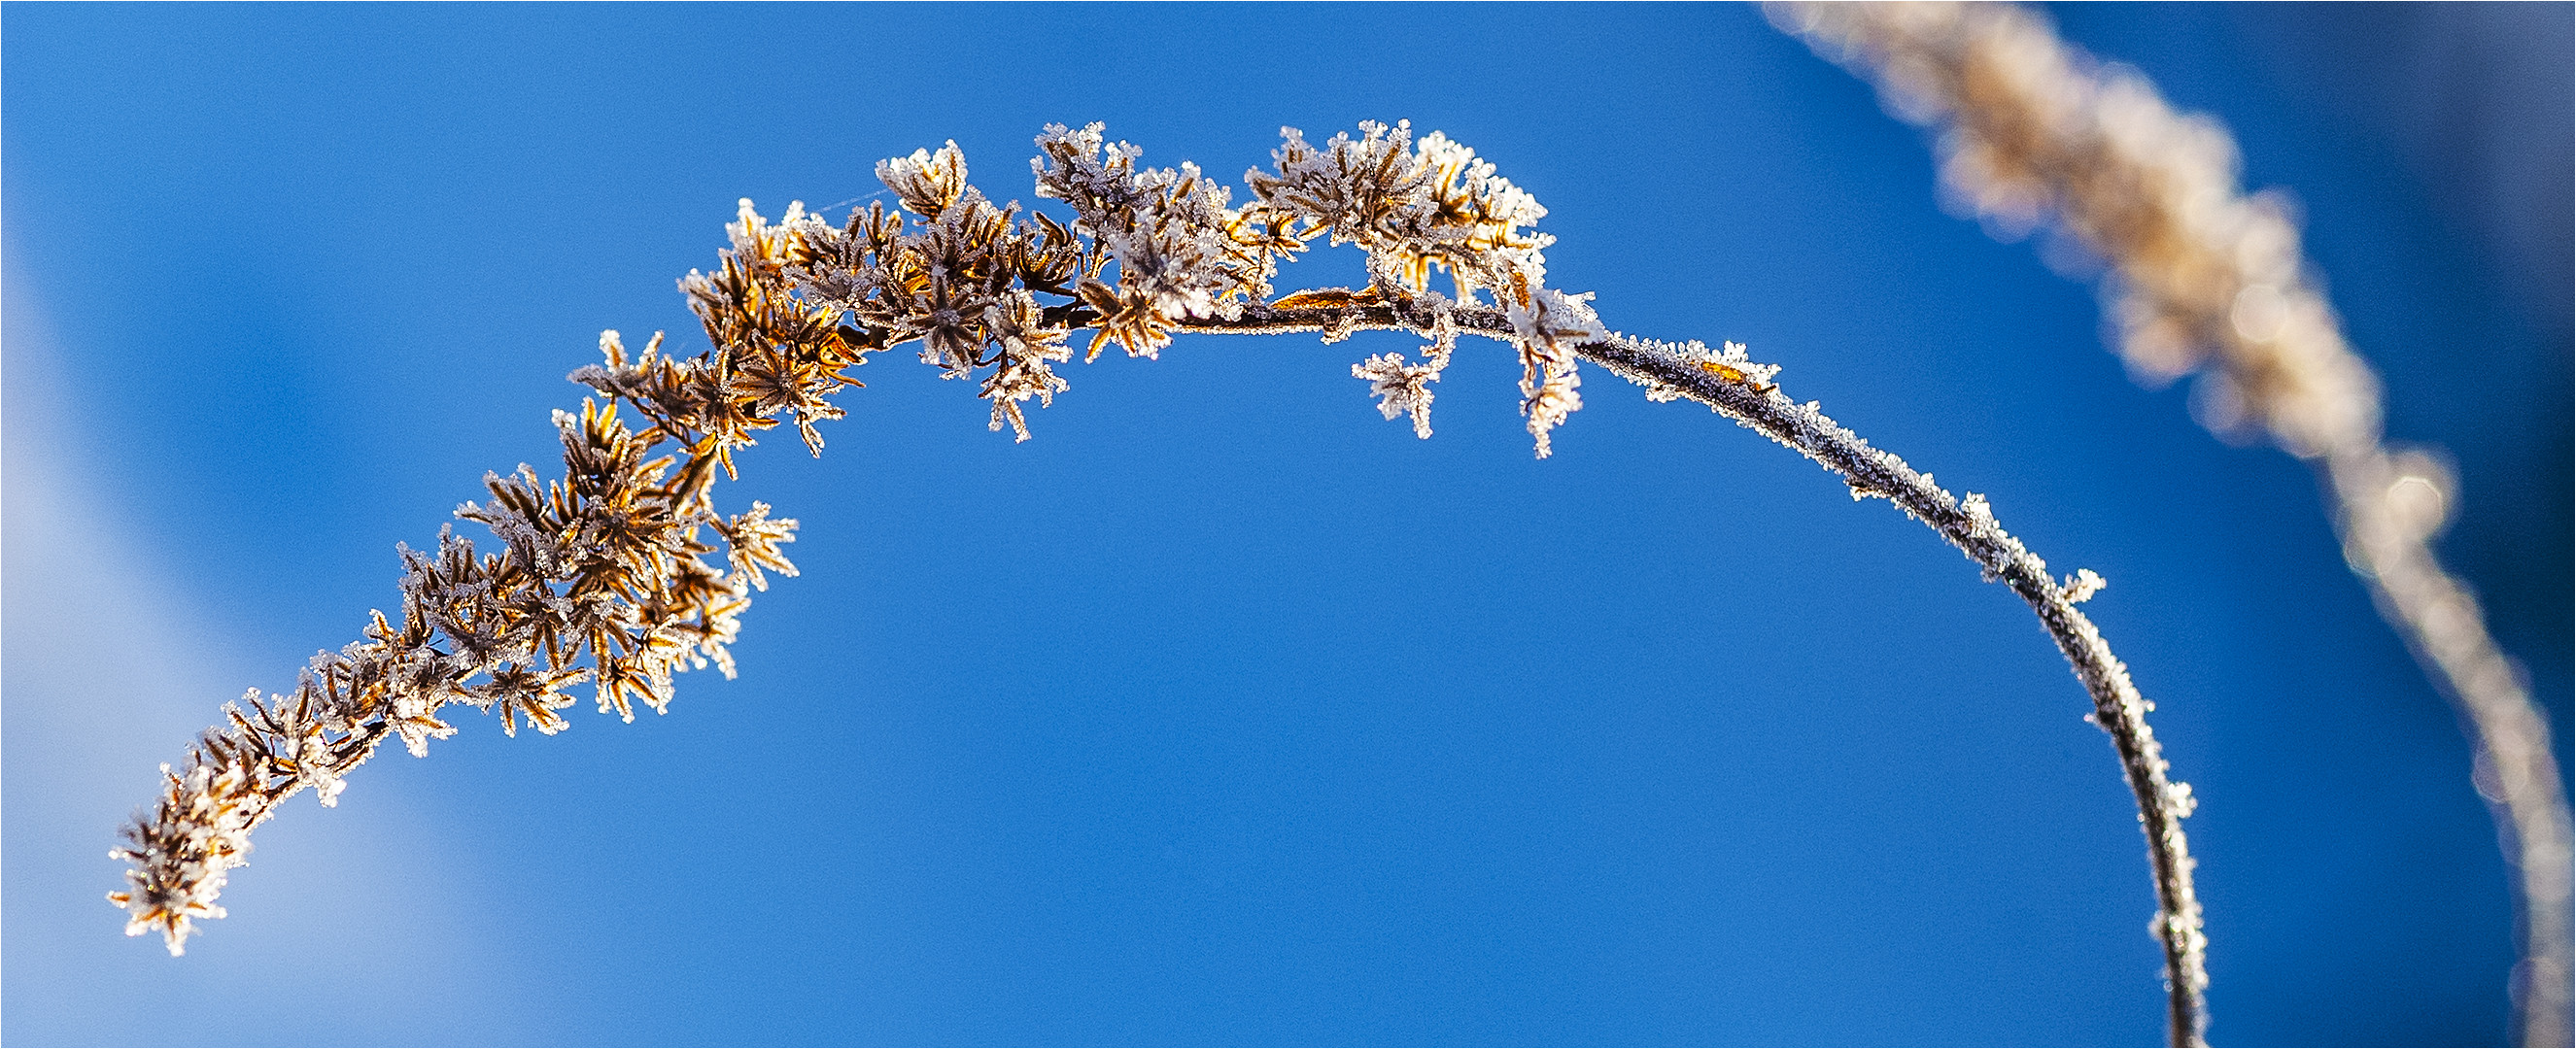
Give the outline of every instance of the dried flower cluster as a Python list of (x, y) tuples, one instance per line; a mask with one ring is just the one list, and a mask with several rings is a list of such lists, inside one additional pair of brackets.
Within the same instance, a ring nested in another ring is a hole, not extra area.
[[(223, 916), (215, 901), (229, 869), (245, 862), (249, 831), (296, 791), (311, 787), (325, 806), (335, 805), (346, 775), (392, 736), (416, 756), (457, 730), (439, 716), (452, 703), (496, 714), (512, 736), (520, 719), (547, 735), (566, 727), (567, 687), (591, 680), (599, 707), (631, 721), (635, 703), (666, 710), (675, 672), (714, 664), (730, 677), (738, 619), (768, 571), (795, 572), (778, 547), (791, 540), (795, 521), (770, 518), (765, 503), (729, 517), (716, 514), (707, 500), (727, 420), (756, 410), (759, 395), (727, 381), (725, 353), (678, 365), (651, 353), (630, 367), (613, 331), (601, 339), (610, 361), (600, 385), (623, 385), (658, 421), (640, 434), (620, 421), (616, 406), (587, 402), (580, 416), (557, 412), (566, 475), (542, 484), (524, 464), (513, 476), (487, 475), (491, 503), (462, 505), (457, 516), (487, 524), (501, 542), (495, 553), (444, 530), (436, 553), (404, 549), (400, 616), (374, 615), (361, 640), (314, 656), (291, 695), (248, 695), (197, 742), (185, 772), (165, 771), (163, 797), (127, 831), (128, 889), (109, 898), (130, 912), (129, 935), (158, 930), (176, 955), (198, 919)], [(648, 401), (644, 376), (658, 370), (669, 384)], [(729, 571), (706, 562), (718, 547), (723, 544)], [(675, 440), (683, 456), (653, 452)]]
[[(1014, 205), (997, 206), (967, 182), (967, 165), (955, 144), (882, 163), (877, 173), (918, 222), (910, 233), (903, 218), (875, 204), (836, 229), (794, 208), (779, 227), (783, 280), (771, 289), (811, 308), (847, 310), (849, 346), (860, 352), (918, 339), (922, 358), (956, 379), (982, 374), (981, 396), (993, 402), (991, 425), (1028, 437), (1024, 401), (1048, 405), (1067, 385), (1051, 366), (1071, 359), (1067, 338), (1078, 327), (1097, 330), (1086, 360), (1113, 342), (1131, 356), (1154, 357), (1177, 331), (1208, 320), (1241, 320), (1244, 306), (1267, 301), (1277, 265), (1320, 237), (1361, 246), (1371, 259), (1372, 288), (1282, 299), (1279, 307), (1349, 305), (1395, 295), (1422, 297), (1434, 266), (1451, 273), (1463, 303), (1487, 292), (1513, 319), (1523, 357), (1525, 408), (1541, 455), (1548, 454), (1548, 432), (1578, 406), (1572, 344), (1606, 334), (1583, 300), (1543, 286), (1546, 236), (1523, 230), (1545, 211), (1465, 148), (1434, 132), (1417, 143), (1401, 123), (1363, 123), (1359, 139), (1341, 133), (1319, 150), (1289, 128), (1272, 172), (1250, 172), (1251, 201), (1233, 208), (1231, 191), (1186, 162), (1177, 169), (1139, 168), (1137, 147), (1104, 141), (1101, 126), (1047, 128), (1033, 164), (1038, 197), (1063, 201), (1074, 214), (1068, 225)], [(1409, 412), (1427, 436), (1428, 384), (1448, 360), (1445, 340), (1422, 366), (1381, 358), (1362, 366), (1395, 416)], [(703, 301), (718, 280), (744, 280), (731, 272), (719, 278), (693, 278), (691, 294)], [(758, 218), (745, 210), (744, 229), (757, 229)]]
[[(304, 787), (332, 806), (346, 775), (393, 735), (415, 756), (456, 731), (439, 714), (460, 702), (549, 734), (566, 727), (567, 687), (591, 681), (599, 708), (631, 721), (636, 704), (666, 711), (675, 672), (714, 664), (730, 678), (739, 617), (771, 571), (795, 574), (780, 548), (796, 527), (759, 502), (731, 517), (716, 513), (709, 493), (758, 433), (790, 419), (815, 455), (824, 445), (814, 423), (843, 414), (831, 401), (867, 354), (910, 342), (949, 378), (980, 378), (993, 426), (1028, 436), (1023, 404), (1067, 388), (1052, 366), (1070, 359), (1069, 334), (1087, 327), (1132, 355), (1153, 357), (1179, 329), (1239, 318), (1269, 297), (1277, 263), (1320, 236), (1364, 247), (1384, 288), (1306, 293), (1306, 307), (1446, 299), (1423, 289), (1434, 266), (1450, 271), (1466, 305), (1488, 292), (1509, 318), (1522, 354), (1530, 429), (1546, 455), (1548, 431), (1576, 406), (1574, 341), (1606, 334), (1583, 300), (1544, 287), (1543, 236), (1524, 229), (1545, 211), (1464, 148), (1435, 133), (1414, 143), (1408, 126), (1369, 123), (1318, 148), (1288, 129), (1274, 171), (1251, 173), (1252, 200), (1241, 208), (1195, 167), (1139, 169), (1136, 146), (1104, 143), (1100, 126), (1046, 129), (1034, 167), (1039, 195), (1070, 206), (1071, 223), (989, 200), (970, 184), (956, 144), (878, 165), (902, 212), (871, 204), (836, 227), (794, 205), (773, 225), (744, 200), (715, 273), (692, 272), (679, 283), (713, 348), (688, 360), (661, 354), (661, 335), (632, 356), (613, 330), (601, 336), (602, 362), (571, 374), (602, 396), (557, 417), (565, 475), (543, 482), (530, 467), (485, 478), (491, 500), (457, 510), (499, 539), (497, 552), (443, 530), (436, 552), (405, 550), (400, 615), (377, 614), (358, 643), (314, 657), (291, 696), (250, 694), (198, 742), (184, 771), (166, 770), (163, 797), (127, 830), (128, 889), (109, 898), (130, 912), (129, 935), (158, 930), (177, 955), (198, 919), (222, 916), (215, 897), (249, 850), (248, 831)], [(1455, 339), (1444, 326), (1428, 365), (1396, 365), (1378, 392), (1427, 435), (1428, 390)]]
[[(814, 423), (842, 414), (832, 401), (868, 354), (917, 341), (921, 358), (951, 378), (978, 379), (995, 431), (1007, 424), (1026, 440), (1025, 401), (1052, 402), (1076, 332), (1093, 331), (1088, 358), (1112, 344), (1151, 358), (1178, 333), (1268, 334), (1400, 329), (1430, 339), (1421, 361), (1386, 353), (1354, 365), (1389, 419), (1408, 418), (1427, 437), (1430, 390), (1464, 333), (1513, 345), (1522, 367), (1523, 410), (1542, 457), (1552, 429), (1577, 407), (1577, 361), (1588, 360), (1645, 387), (1651, 400), (1694, 399), (1839, 473), (1855, 497), (1883, 497), (1928, 526), (2030, 604), (2094, 701), (2093, 720), (2111, 736), (2145, 821), (2159, 896), (2178, 918), (2170, 942), (2198, 942), (2190, 860), (2178, 822), (2189, 809), (2189, 787), (2168, 780), (2138, 689), (2077, 604), (2102, 587), (2089, 570), (2061, 580), (2001, 526), (1982, 496), (1957, 497), (1771, 383), (1779, 368), (1751, 361), (1740, 344), (1661, 343), (1608, 333), (1582, 296), (1546, 287), (1539, 204), (1446, 137), (1373, 122), (1316, 147), (1292, 129), (1241, 207), (1194, 166), (1140, 170), (1135, 146), (1105, 143), (1099, 127), (1046, 129), (1034, 164), (1038, 193), (1072, 211), (1068, 220), (992, 202), (972, 186), (955, 144), (878, 165), (900, 211), (871, 204), (836, 227), (794, 205), (773, 225), (744, 201), (717, 269), (679, 282), (712, 347), (687, 360), (661, 354), (659, 337), (631, 357), (614, 331), (602, 336), (603, 362), (572, 374), (603, 397), (558, 417), (565, 477), (542, 483), (532, 469), (486, 478), (491, 501), (458, 509), (500, 539), (493, 554), (446, 533), (435, 555), (407, 551), (399, 622), (379, 615), (360, 643), (316, 657), (293, 696), (254, 700), (201, 740), (186, 771), (170, 773), (162, 800), (128, 830), (131, 890), (110, 897), (131, 912), (130, 934), (160, 930), (175, 954), (249, 849), (248, 831), (305, 786), (331, 802), (344, 774), (397, 734), (414, 754), (455, 731), (437, 715), (458, 702), (557, 732), (569, 685), (592, 680), (600, 708), (631, 718), (635, 702), (665, 711), (676, 671), (713, 663), (729, 674), (739, 616), (768, 571), (794, 573), (779, 549), (795, 527), (760, 504), (729, 518), (712, 509), (711, 487), (761, 431), (791, 419), (816, 455), (823, 445)], [(1274, 293), (1277, 265), (1323, 237), (1367, 252), (1370, 286)], [(2198, 1002), (2197, 950), (2172, 964), (2179, 993)], [(1428, 288), (1434, 268), (1449, 273), (1455, 296)]]
[(2525, 938), (2520, 1020), (2526, 1045), (2564, 1045), (2576, 1030), (2571, 1010), (2571, 863), (2568, 809), (2544, 717), (2488, 631), (2475, 597), (2443, 568), (2428, 546), (2455, 502), (2452, 480), (2432, 455), (2382, 445), (2380, 381), (2348, 344), (2308, 261), (2285, 199), (2240, 191), (2236, 143), (2216, 121), (2176, 113), (2135, 70), (2101, 66), (2065, 42), (2036, 14), (2006, 5), (1927, 4), (1775, 5), (1775, 21), (1878, 83), (1891, 109), (1914, 122), (1939, 126), (1944, 191), (1999, 232), (2018, 237), (2053, 221), (2056, 235), (2107, 263), (2106, 328), (2134, 376), (2157, 386), (2198, 370), (2194, 414), (2221, 435), (2258, 430), (2323, 473), (2350, 563), (2471, 725), (2482, 778), (2496, 783), (2497, 817), (2517, 868)]

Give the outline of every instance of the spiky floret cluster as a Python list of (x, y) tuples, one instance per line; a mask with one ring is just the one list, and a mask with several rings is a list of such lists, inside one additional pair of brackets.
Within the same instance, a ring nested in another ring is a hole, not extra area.
[[(1390, 297), (1428, 297), (1445, 312), (1447, 301), (1426, 289), (1433, 267), (1448, 270), (1460, 304), (1476, 305), (1480, 292), (1491, 296), (1510, 322), (1523, 367), (1523, 409), (1540, 456), (1550, 454), (1550, 431), (1580, 406), (1575, 346), (1607, 336), (1589, 305), (1590, 293), (1570, 296), (1544, 286), (1544, 249), (1554, 238), (1522, 229), (1545, 215), (1545, 209), (1466, 148), (1435, 131), (1414, 143), (1407, 123), (1363, 123), (1358, 140), (1340, 133), (1319, 149), (1288, 128), (1270, 174), (1254, 170), (1247, 177), (1260, 207), (1295, 218), (1301, 240), (1328, 234), (1333, 244), (1355, 243), (1369, 253), (1373, 292)], [(1429, 389), (1448, 362), (1452, 336), (1440, 333), (1420, 366), (1386, 354), (1354, 367), (1354, 376), (1370, 381), (1389, 420), (1409, 413), (1419, 435), (1428, 437)]]
[[(392, 736), (416, 756), (456, 729), (441, 718), (442, 708), (461, 703), (495, 715), (513, 736), (520, 720), (547, 735), (565, 728), (566, 688), (590, 679), (600, 709), (631, 720), (636, 703), (666, 710), (676, 672), (713, 663), (731, 677), (730, 643), (764, 569), (794, 574), (778, 547), (791, 539), (795, 521), (770, 518), (765, 503), (729, 517), (715, 513), (706, 498), (717, 444), (709, 435), (687, 442), (686, 462), (654, 451), (675, 434), (658, 426), (639, 433), (621, 422), (616, 405), (587, 402), (579, 415), (557, 412), (566, 475), (542, 484), (529, 467), (485, 479), (492, 501), (459, 507), (458, 516), (490, 525), (501, 549), (481, 553), (472, 541), (444, 531), (435, 553), (402, 548), (401, 613), (375, 613), (361, 640), (314, 656), (292, 693), (261, 700), (256, 689), (227, 709), (227, 723), (202, 734), (183, 773), (167, 769), (162, 798), (130, 827), (116, 856), (132, 863), (128, 889), (109, 898), (130, 912), (129, 935), (158, 930), (179, 954), (195, 919), (222, 916), (214, 901), (228, 869), (245, 862), (249, 831), (290, 795), (310, 786), (325, 806), (335, 804), (345, 776)], [(613, 332), (602, 338), (613, 363), (623, 353)], [(725, 548), (730, 571), (706, 563), (719, 547)], [(709, 408), (683, 418), (701, 424), (719, 413)]]
[[(745, 202), (733, 259), (777, 252), (777, 264), (733, 262), (718, 276), (693, 275), (686, 287), (702, 311), (735, 301), (790, 299), (812, 313), (796, 315), (808, 331), (827, 326), (820, 313), (843, 310), (842, 345), (858, 354), (918, 339), (922, 359), (958, 379), (981, 377), (981, 396), (992, 402), (991, 428), (1028, 436), (1024, 402), (1048, 404), (1067, 384), (1052, 368), (1074, 354), (1065, 340), (1080, 328), (1095, 330), (1086, 360), (1113, 343), (1132, 356), (1155, 357), (1174, 333), (1242, 319), (1247, 307), (1313, 308), (1397, 304), (1441, 311), (1488, 296), (1510, 318), (1524, 368), (1524, 409), (1540, 455), (1548, 454), (1548, 432), (1579, 406), (1574, 345), (1607, 336), (1584, 296), (1545, 287), (1544, 236), (1527, 229), (1545, 210), (1466, 148), (1435, 132), (1415, 142), (1408, 125), (1369, 122), (1318, 147), (1288, 128), (1270, 171), (1250, 171), (1251, 199), (1235, 207), (1232, 192), (1186, 161), (1174, 170), (1140, 167), (1138, 147), (1105, 139), (1101, 125), (1046, 128), (1032, 164), (1038, 197), (1063, 202), (1073, 214), (1068, 223), (1014, 204), (997, 205), (968, 183), (968, 165), (955, 143), (880, 163), (876, 173), (896, 197), (899, 212), (874, 203), (836, 227), (793, 206), (777, 227), (766, 227)], [(1277, 267), (1319, 238), (1360, 246), (1369, 256), (1370, 287), (1293, 293), (1270, 304)], [(1389, 418), (1411, 414), (1427, 436), (1428, 384), (1447, 363), (1451, 339), (1442, 335), (1420, 365), (1389, 355), (1354, 368), (1382, 398)], [(1427, 288), (1434, 268), (1449, 271), (1458, 289), (1455, 301)]]
[[(1137, 147), (1104, 141), (1101, 126), (1046, 128), (1033, 166), (1039, 196), (1067, 204), (1070, 220), (991, 201), (970, 184), (955, 143), (877, 165), (900, 210), (873, 203), (836, 227), (794, 205), (774, 224), (743, 200), (716, 270), (679, 281), (711, 348), (686, 360), (661, 353), (661, 335), (633, 354), (613, 330), (600, 338), (601, 362), (570, 375), (601, 395), (555, 417), (565, 472), (545, 481), (529, 466), (486, 478), (489, 501), (461, 505), (456, 516), (488, 526), (499, 546), (487, 551), (445, 529), (434, 552), (404, 549), (399, 614), (374, 613), (359, 642), (314, 656), (290, 695), (248, 695), (198, 740), (182, 770), (165, 769), (162, 796), (125, 830), (129, 888), (108, 898), (129, 912), (128, 934), (159, 931), (176, 955), (250, 849), (249, 831), (300, 789), (334, 805), (346, 775), (391, 737), (416, 756), (456, 731), (441, 712), (459, 703), (550, 735), (566, 727), (567, 688), (589, 681), (599, 709), (632, 721), (636, 705), (667, 711), (676, 672), (713, 665), (730, 678), (740, 616), (771, 573), (796, 574), (781, 550), (797, 524), (758, 502), (730, 517), (715, 511), (710, 490), (760, 432), (790, 420), (815, 455), (824, 445), (814, 423), (843, 414), (832, 402), (868, 354), (911, 343), (949, 378), (979, 378), (993, 428), (1028, 438), (1024, 402), (1052, 403), (1075, 330), (1094, 329), (1091, 358), (1109, 344), (1151, 358), (1179, 331), (1207, 329), (1274, 306), (1400, 309), (1433, 319), (1426, 363), (1389, 354), (1358, 365), (1390, 419), (1409, 414), (1427, 437), (1430, 391), (1456, 340), (1450, 312), (1491, 294), (1523, 359), (1525, 410), (1543, 456), (1551, 429), (1576, 407), (1574, 344), (1607, 335), (1584, 301), (1543, 287), (1545, 236), (1524, 229), (1545, 211), (1468, 150), (1436, 133), (1413, 142), (1408, 124), (1366, 124), (1317, 148), (1292, 128), (1243, 207), (1195, 167), (1139, 169)], [(1269, 304), (1277, 263), (1325, 236), (1369, 252), (1372, 287), (1302, 292)], [(1455, 277), (1456, 301), (1425, 287), (1435, 266)]]

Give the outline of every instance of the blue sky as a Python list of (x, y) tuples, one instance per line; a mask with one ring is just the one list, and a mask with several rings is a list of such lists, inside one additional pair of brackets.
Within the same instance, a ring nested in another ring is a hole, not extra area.
[[(721, 496), (801, 518), (800, 578), (774, 585), (749, 614), (738, 681), (687, 677), (670, 715), (509, 740), (481, 719), (419, 761), (391, 751), (353, 776), (337, 810), (291, 801), (183, 960), (118, 934), (113, 830), (228, 697), (273, 687), (394, 599), (395, 541), (424, 546), (486, 470), (550, 461), (549, 424), (603, 327), (703, 344), (670, 282), (712, 262), (736, 198), (826, 205), (874, 194), (873, 161), (955, 138), (992, 197), (1029, 200), (1029, 140), (1044, 123), (1102, 121), (1160, 165), (1191, 158), (1222, 178), (1266, 161), (1277, 132), (1404, 117), (1470, 144), (1549, 207), (1550, 276), (1630, 333), (1747, 342), (1787, 388), (1998, 512), (2061, 571), (2091, 566), (2112, 582), (2090, 607), (2151, 697), (2178, 776), (2194, 783), (2219, 1041), (2460, 1045), (2503, 1038), (2511, 944), (2504, 871), (2452, 717), (2343, 568), (2309, 475), (2277, 451), (2223, 446), (2189, 422), (2183, 389), (2137, 390), (2100, 345), (2094, 293), (1936, 209), (1929, 152), (1855, 81), (1737, 7), (11, 7), (0, 49), (0, 227), (5, 227), (6, 532), (0, 532), (0, 1038), (19, 1043), (2146, 1043), (2161, 1037), (2152, 898), (2129, 800), (2082, 694), (2020, 604), (1923, 529), (1746, 431), (1594, 372), (1551, 460), (1531, 460), (1506, 353), (1470, 345), (1441, 385), (1434, 440), (1378, 418), (1348, 364), (1409, 340), (1181, 339), (1158, 360), (1081, 365), (1026, 445), (987, 432), (972, 389), (891, 354), (871, 366), (819, 461), (772, 441)], [(2388, 375), (2392, 437), (2448, 446), (2466, 482), (2463, 518), (2446, 540), (2567, 735), (2570, 669), (2569, 8), (2116, 8), (2059, 10), (2066, 34), (2237, 130), (2252, 185), (2291, 188), (2352, 338)], [(1292, 268), (1320, 286), (1358, 279), (1354, 259)]]

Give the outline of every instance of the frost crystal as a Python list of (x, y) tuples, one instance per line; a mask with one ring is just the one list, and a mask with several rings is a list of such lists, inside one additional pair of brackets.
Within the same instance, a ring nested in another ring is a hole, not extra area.
[(1388, 353), (1372, 357), (1352, 367), (1352, 376), (1370, 381), (1371, 392), (1380, 399), (1379, 408), (1386, 419), (1393, 420), (1410, 414), (1416, 436), (1425, 439), (1431, 437), (1430, 412), (1433, 395), (1426, 385), (1438, 379), (1441, 368), (1432, 364), (1411, 365), (1402, 354)]

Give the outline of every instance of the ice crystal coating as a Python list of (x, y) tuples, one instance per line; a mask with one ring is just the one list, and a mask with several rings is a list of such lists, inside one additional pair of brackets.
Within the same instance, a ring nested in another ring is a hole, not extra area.
[[(1088, 240), (1075, 295), (1099, 317), (1100, 338), (1089, 351), (1095, 358), (1106, 341), (1115, 341), (1131, 356), (1153, 357), (1170, 342), (1170, 333), (1191, 320), (1239, 317), (1241, 304), (1266, 298), (1278, 257), (1303, 250), (1303, 244), (1280, 227), (1277, 216), (1231, 208), (1231, 190), (1207, 178), (1196, 165), (1184, 162), (1178, 169), (1138, 168), (1141, 149), (1124, 142), (1105, 144), (1102, 125), (1094, 123), (1078, 130), (1051, 124), (1036, 141), (1042, 155), (1031, 162), (1039, 197), (1064, 201), (1075, 213), (1072, 233)], [(1114, 279), (1102, 276), (1113, 265)]]
[(1437, 380), (1442, 369), (1436, 364), (1410, 364), (1403, 354), (1389, 353), (1371, 357), (1351, 369), (1353, 377), (1370, 381), (1372, 393), (1380, 399), (1380, 411), (1389, 420), (1410, 416), (1416, 436), (1426, 439), (1431, 436), (1430, 411), (1433, 395), (1426, 384)]

